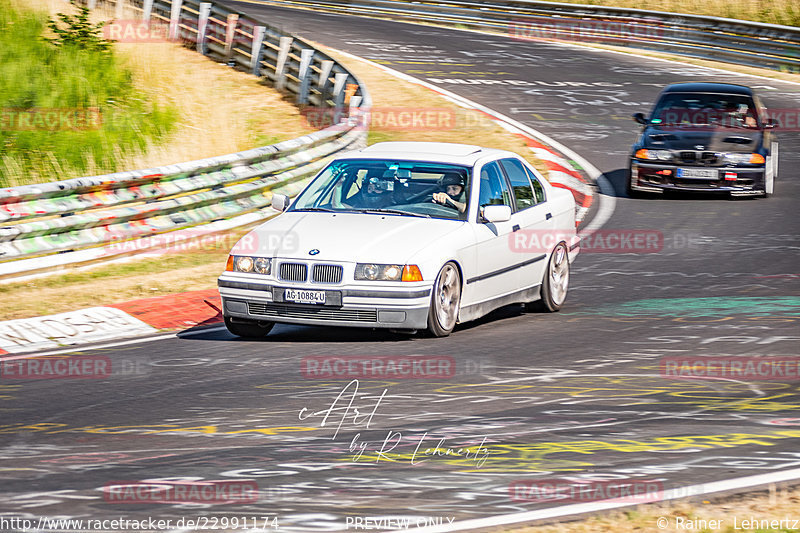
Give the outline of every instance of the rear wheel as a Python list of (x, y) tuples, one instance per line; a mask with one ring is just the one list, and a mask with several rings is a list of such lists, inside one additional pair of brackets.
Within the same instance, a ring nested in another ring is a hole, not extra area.
[(260, 321), (251, 321), (229, 317), (225, 317), (224, 320), (225, 325), (229, 332), (239, 337), (255, 339), (266, 337), (274, 326), (274, 322)]
[(449, 336), (456, 324), (460, 307), (461, 283), (459, 271), (453, 262), (448, 262), (443, 266), (438, 275), (432, 291), (431, 303), (428, 315), (428, 330), (433, 336), (440, 337)]
[(541, 299), (531, 303), (526, 304), (526, 309), (530, 311), (547, 312), (555, 312), (559, 311), (567, 296), (569, 281), (569, 262), (568, 251), (565, 243), (561, 242), (556, 246), (551, 255), (544, 276), (541, 287)]

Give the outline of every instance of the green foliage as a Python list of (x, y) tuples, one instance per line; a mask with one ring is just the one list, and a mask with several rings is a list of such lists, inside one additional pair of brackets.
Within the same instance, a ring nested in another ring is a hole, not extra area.
[(57, 46), (74, 46), (83, 50), (96, 50), (110, 52), (112, 43), (102, 37), (102, 29), (106, 24), (105, 20), (93, 25), (89, 20), (90, 11), (87, 7), (76, 4), (75, 0), (70, 0), (70, 4), (76, 7), (79, 11), (77, 15), (70, 15), (58, 12), (57, 16), (66, 27), (62, 29), (55, 20), (51, 19), (47, 25), (56, 36), (54, 39), (45, 39)]
[(108, 172), (123, 170), (118, 163), (121, 156), (142, 151), (150, 144), (156, 143), (172, 130), (177, 114), (173, 108), (163, 108), (147, 101), (134, 89), (131, 72), (121, 66), (113, 51), (100, 46), (85, 46), (69, 44), (54, 46), (42, 38), (48, 17), (26, 10), (15, 10), (9, 0), (0, 0), (0, 187), (57, 180), (97, 171)]

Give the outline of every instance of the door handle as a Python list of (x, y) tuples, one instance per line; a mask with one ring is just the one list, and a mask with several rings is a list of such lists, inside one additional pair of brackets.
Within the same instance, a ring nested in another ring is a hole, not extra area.
[(550, 220), (552, 218), (552, 214), (551, 213), (547, 213), (546, 216), (546, 220)]
[(512, 232), (516, 232), (516, 231), (520, 230), (520, 226), (518, 225), (514, 225), (512, 228)]

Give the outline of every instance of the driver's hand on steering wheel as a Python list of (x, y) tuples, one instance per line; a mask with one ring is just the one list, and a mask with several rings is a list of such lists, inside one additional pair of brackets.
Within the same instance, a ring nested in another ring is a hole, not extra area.
[(438, 203), (443, 205), (447, 205), (450, 201), (451, 200), (449, 196), (445, 193), (443, 192), (438, 192), (433, 194), (433, 202)]

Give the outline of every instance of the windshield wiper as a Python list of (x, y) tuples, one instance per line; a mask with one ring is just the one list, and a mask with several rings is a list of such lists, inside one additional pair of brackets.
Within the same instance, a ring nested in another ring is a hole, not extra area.
[(431, 218), (431, 216), (427, 214), (416, 213), (393, 209), (377, 208), (372, 209), (370, 208), (366, 208), (362, 209), (354, 209), (354, 211), (366, 213), (374, 213), (376, 214), (385, 213), (401, 215), (405, 215), (426, 218)]
[(321, 207), (308, 207), (304, 208), (297, 208), (292, 210), (295, 211), (310, 211), (315, 212), (313, 211), (324, 212), (337, 212), (339, 211), (333, 209)]

